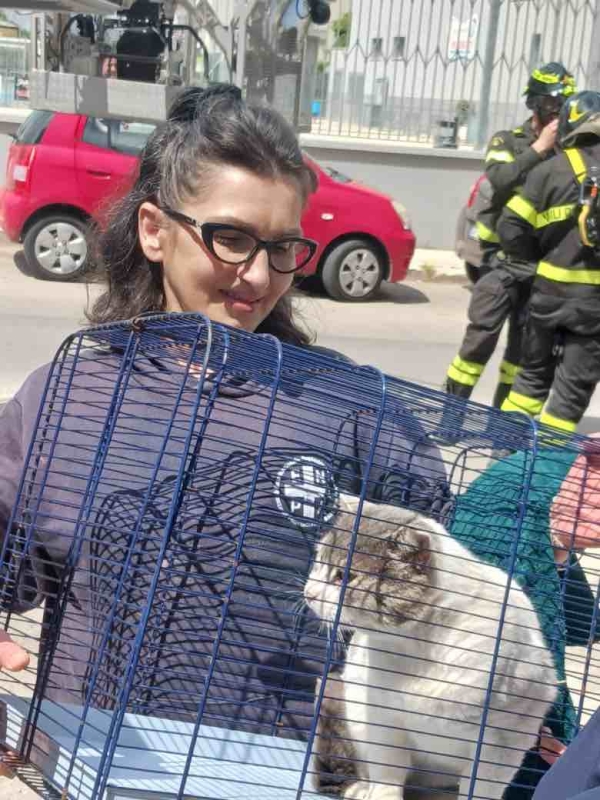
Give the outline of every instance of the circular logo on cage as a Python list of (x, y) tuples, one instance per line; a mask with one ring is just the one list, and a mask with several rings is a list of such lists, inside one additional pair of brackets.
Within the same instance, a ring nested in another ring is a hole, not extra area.
[(339, 493), (330, 468), (325, 460), (317, 456), (301, 456), (287, 462), (278, 475), (276, 483), (276, 502), (279, 509), (285, 515), (297, 526), (303, 529), (316, 528), (332, 521), (338, 510)]

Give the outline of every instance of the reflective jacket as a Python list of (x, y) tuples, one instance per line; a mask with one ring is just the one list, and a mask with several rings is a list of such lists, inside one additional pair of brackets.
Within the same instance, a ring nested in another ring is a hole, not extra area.
[(487, 149), (485, 171), (494, 191), (489, 205), (479, 213), (477, 221), (477, 231), (482, 248), (499, 248), (499, 241), (496, 228), (503, 207), (524, 182), (528, 173), (536, 166), (542, 162), (544, 158), (531, 148), (537, 137), (532, 128), (531, 120), (527, 120), (523, 125), (512, 130), (499, 131), (491, 139)]
[(561, 303), (571, 298), (581, 333), (595, 333), (600, 297), (600, 258), (593, 249), (584, 245), (579, 232), (578, 219), (580, 186), (591, 168), (596, 166), (600, 170), (600, 137), (594, 141), (588, 137), (584, 145), (578, 148), (568, 147), (550, 162), (544, 163), (531, 172), (521, 193), (509, 201), (498, 224), (498, 232), (503, 250), (508, 258), (514, 257), (530, 262), (535, 273), (535, 292), (557, 297)]

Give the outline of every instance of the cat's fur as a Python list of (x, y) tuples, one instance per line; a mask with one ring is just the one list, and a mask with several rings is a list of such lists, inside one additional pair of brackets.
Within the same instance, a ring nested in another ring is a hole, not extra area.
[[(315, 778), (315, 788), (322, 794), (341, 794), (353, 783), (367, 774), (361, 774), (356, 747), (351, 739), (345, 712), (344, 686), (340, 673), (332, 671), (328, 675), (318, 720), (312, 762), (312, 771)], [(318, 697), (321, 687), (321, 679), (317, 679), (315, 693)]]
[[(461, 797), (468, 794), (508, 580), (507, 574), (477, 559), (433, 520), (400, 508), (364, 503), (341, 614), (341, 623), (354, 631), (341, 680), (343, 688), (343, 709), (339, 691), (324, 693), (336, 699), (338, 725), (343, 714), (358, 758), (354, 768), (360, 778), (342, 790), (347, 800), (402, 800), (404, 785), (444, 788), (458, 786)], [(556, 696), (556, 675), (552, 657), (544, 642), (534, 608), (514, 580), (510, 588), (474, 792), (477, 798), (499, 799), (520, 765), (525, 752), (535, 745), (541, 721)], [(335, 617), (355, 519), (356, 505), (345, 500), (346, 510), (337, 516), (335, 527), (322, 538), (304, 593), (309, 607), (328, 623)], [(323, 752), (325, 725), (315, 747), (322, 757), (335, 754), (329, 729), (328, 752)]]

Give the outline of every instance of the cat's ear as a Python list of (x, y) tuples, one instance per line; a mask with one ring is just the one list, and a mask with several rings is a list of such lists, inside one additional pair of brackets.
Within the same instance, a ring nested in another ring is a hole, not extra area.
[[(391, 549), (396, 550), (404, 554), (403, 558), (421, 567), (426, 567), (430, 565), (432, 556), (432, 541), (429, 532), (425, 530), (420, 530), (413, 527), (405, 527), (400, 540), (395, 543), (392, 539), (391, 545)], [(409, 549), (408, 556), (406, 549), (407, 545)]]
[(415, 549), (411, 554), (411, 561), (416, 564), (422, 567), (426, 567), (430, 565), (432, 556), (432, 542), (430, 534), (426, 531), (412, 530), (412, 543)]

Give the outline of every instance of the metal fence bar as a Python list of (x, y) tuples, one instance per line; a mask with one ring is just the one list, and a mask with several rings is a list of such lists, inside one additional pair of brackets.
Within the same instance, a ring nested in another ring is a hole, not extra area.
[(312, 122), (312, 132), (316, 134), (418, 143), (428, 147), (442, 141), (440, 123), (450, 129), (455, 126), (455, 141), (445, 142), (445, 146), (483, 147), (492, 131), (520, 124), (527, 113), (521, 96), (531, 68), (550, 61), (561, 60), (574, 74), (580, 88), (598, 83), (598, 60), (593, 46), (594, 32), (600, 29), (598, 0), (407, 0), (352, 0), (348, 3), (332, 4), (333, 25), (345, 15), (349, 24), (344, 36), (322, 36), (319, 54), (324, 76), (319, 88), (328, 87)]

